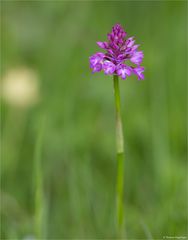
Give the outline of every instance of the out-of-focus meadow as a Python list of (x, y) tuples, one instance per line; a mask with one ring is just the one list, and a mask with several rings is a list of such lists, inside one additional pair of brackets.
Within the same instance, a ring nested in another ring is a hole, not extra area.
[(127, 239), (161, 239), (166, 236), (187, 236), (187, 206), (186, 119), (186, 25), (187, 1), (152, 2), (148, 1), (19, 1), (2, 1), (1, 8), (1, 134), (2, 161), (1, 166), (1, 239), (90, 239), (115, 239), (115, 188), (116, 172), (113, 83), (111, 78), (101, 73), (91, 74), (88, 61), (89, 56), (99, 50), (95, 41), (104, 41), (113, 24), (120, 23), (127, 31), (129, 36), (135, 36), (145, 56), (143, 64), (146, 68), (144, 81), (138, 81), (135, 76), (120, 82), (126, 153), (125, 166), (125, 224)]

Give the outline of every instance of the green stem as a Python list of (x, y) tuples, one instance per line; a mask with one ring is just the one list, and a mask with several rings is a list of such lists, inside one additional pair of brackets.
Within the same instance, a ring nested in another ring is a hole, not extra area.
[(115, 74), (113, 78), (114, 82), (114, 94), (115, 100), (116, 120), (116, 141), (117, 161), (117, 181), (116, 198), (117, 204), (116, 208), (117, 214), (117, 232), (119, 236), (117, 237), (122, 237), (123, 231), (124, 214), (123, 197), (124, 174), (124, 143), (123, 132), (121, 116), (120, 97), (119, 83), (118, 76), (116, 75)]

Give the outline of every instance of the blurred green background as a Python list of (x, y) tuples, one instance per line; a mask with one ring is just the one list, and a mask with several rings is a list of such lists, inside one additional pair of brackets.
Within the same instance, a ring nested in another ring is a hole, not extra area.
[(125, 226), (127, 239), (162, 239), (166, 236), (187, 236), (187, 194), (186, 131), (186, 69), (187, 65), (186, 50), (186, 21), (187, 1), (182, 1), (58, 1), (1, 1), (1, 104), (2, 108), (1, 123), (1, 143), (2, 151), (1, 174), (1, 239), (115, 239), (115, 190), (116, 172), (113, 83), (111, 78), (101, 73), (91, 74), (88, 61), (89, 56), (100, 50), (95, 41), (105, 41), (107, 34), (115, 23), (120, 23), (126, 30), (129, 36), (134, 36), (145, 56), (143, 64), (146, 68), (144, 81), (137, 81), (135, 76), (120, 82), (126, 153), (125, 166)]

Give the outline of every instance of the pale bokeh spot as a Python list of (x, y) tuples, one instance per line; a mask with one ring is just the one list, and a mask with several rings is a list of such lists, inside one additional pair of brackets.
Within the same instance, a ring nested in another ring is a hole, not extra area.
[(19, 68), (11, 69), (6, 72), (2, 80), (2, 89), (1, 93), (2, 97), (8, 104), (13, 105), (19, 107), (25, 107), (35, 105), (39, 100), (39, 86), (38, 77), (37, 73), (33, 70), (26, 67), (21, 67)]

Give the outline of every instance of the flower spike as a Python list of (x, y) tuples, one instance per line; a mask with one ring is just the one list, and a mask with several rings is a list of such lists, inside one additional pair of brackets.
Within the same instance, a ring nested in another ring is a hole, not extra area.
[[(106, 51), (106, 53), (99, 52), (95, 54), (90, 57), (90, 66), (93, 71), (91, 72), (98, 72), (103, 70), (105, 74), (110, 75), (117, 75), (124, 79), (132, 74), (137, 75), (139, 81), (144, 78), (143, 72), (145, 68), (140, 66), (142, 62), (144, 55), (142, 51), (136, 51), (139, 45), (135, 45), (135, 41), (134, 37), (130, 37), (126, 39), (127, 34), (121, 26), (120, 24), (115, 24), (112, 29), (111, 33), (107, 34), (108, 42), (97, 42), (98, 46)], [(128, 66), (126, 62), (128, 60), (135, 65), (133, 66)]]

